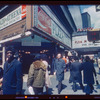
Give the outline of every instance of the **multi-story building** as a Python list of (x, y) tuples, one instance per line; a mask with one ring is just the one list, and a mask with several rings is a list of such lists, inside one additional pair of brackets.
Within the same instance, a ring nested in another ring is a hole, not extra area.
[(91, 18), (88, 12), (84, 12), (86, 13), (82, 13), (82, 16), (83, 28), (87, 28), (91, 27)]

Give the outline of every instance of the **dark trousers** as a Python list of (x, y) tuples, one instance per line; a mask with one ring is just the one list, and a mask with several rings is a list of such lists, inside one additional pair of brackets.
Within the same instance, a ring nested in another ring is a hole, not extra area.
[[(77, 89), (76, 82), (73, 82), (73, 90), (74, 92), (78, 90)], [(84, 90), (84, 87), (82, 83), (79, 83), (82, 90)]]
[(86, 91), (86, 95), (90, 95), (90, 93), (92, 93), (94, 89), (93, 85), (91, 84), (87, 84), (85, 91)]
[(33, 88), (35, 95), (43, 95), (43, 87), (41, 88), (33, 87)]
[(58, 81), (58, 93), (59, 95), (62, 89), (62, 81)]

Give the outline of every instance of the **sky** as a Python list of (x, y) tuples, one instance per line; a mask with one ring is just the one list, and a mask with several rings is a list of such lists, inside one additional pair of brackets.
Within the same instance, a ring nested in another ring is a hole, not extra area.
[(96, 5), (80, 5), (81, 13), (88, 12), (91, 17), (91, 27), (93, 27), (95, 29), (100, 28), (100, 11), (96, 12)]

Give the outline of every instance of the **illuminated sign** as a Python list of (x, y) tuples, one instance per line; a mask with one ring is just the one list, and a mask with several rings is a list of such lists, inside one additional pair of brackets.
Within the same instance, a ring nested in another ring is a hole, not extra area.
[(100, 40), (100, 31), (87, 31), (87, 35), (88, 41), (95, 41)]

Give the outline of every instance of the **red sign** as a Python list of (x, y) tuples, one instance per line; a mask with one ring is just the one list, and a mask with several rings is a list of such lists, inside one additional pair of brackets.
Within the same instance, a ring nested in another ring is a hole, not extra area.
[(21, 18), (24, 19), (22, 18), (26, 17), (26, 5), (22, 5), (22, 10), (21, 14), (22, 14)]
[(38, 27), (50, 34), (51, 34), (51, 19), (39, 6), (38, 8)]
[(94, 29), (92, 27), (88, 27), (88, 28), (81, 29), (77, 29), (77, 32), (81, 32), (88, 31)]

